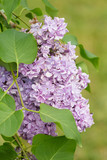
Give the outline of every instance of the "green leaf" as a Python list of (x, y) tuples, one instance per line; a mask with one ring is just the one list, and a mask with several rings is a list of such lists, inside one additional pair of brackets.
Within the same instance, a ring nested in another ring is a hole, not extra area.
[(6, 67), (5, 68), (9, 71), (11, 71), (11, 67), (13, 71), (16, 71), (17, 70), (17, 66), (16, 63), (6, 63), (1, 60), (0, 61), (0, 66)]
[(31, 10), (30, 11), (38, 16), (42, 16), (43, 14), (40, 8), (35, 8)]
[(70, 110), (66, 109), (57, 109), (48, 105), (44, 104), (41, 104), (40, 107), (40, 116), (42, 121), (47, 122), (53, 122), (57, 124), (63, 131), (66, 137), (70, 139), (75, 139), (80, 146), (81, 146), (81, 139), (80, 134), (78, 130), (73, 116)]
[[(15, 101), (12, 96), (10, 96), (9, 94), (7, 94), (4, 97), (3, 96), (5, 92), (0, 88), (0, 102), (2, 102), (9, 106), (10, 108), (13, 107), (13, 110), (15, 108)], [(3, 98), (2, 97), (3, 97)]]
[[(2, 100), (3, 101), (0, 101), (0, 134), (3, 134), (5, 136), (10, 137), (14, 135), (18, 130), (20, 127), (24, 117), (23, 112), (21, 110), (15, 111), (16, 108), (14, 99), (9, 95), (7, 93)], [(3, 89), (0, 89), (0, 98), (1, 100), (1, 98), (4, 94), (5, 93), (1, 90)]]
[(20, 0), (2, 0), (3, 8), (6, 14), (8, 22), (11, 18), (12, 13), (14, 10), (15, 9), (16, 9), (20, 3)]
[(78, 41), (76, 37), (72, 35), (65, 35), (62, 40), (66, 43), (69, 42), (71, 42), (72, 45), (78, 45)]
[(90, 61), (94, 66), (98, 71), (99, 65), (99, 57), (98, 57), (95, 55), (84, 49), (83, 45), (79, 44), (80, 52), (81, 56), (86, 59)]
[(32, 147), (32, 152), (36, 157), (39, 160), (66, 160), (64, 159), (69, 160), (73, 160), (75, 150), (76, 146), (76, 142), (74, 140), (68, 139), (67, 138), (63, 136), (59, 137), (53, 137), (49, 135), (46, 135), (40, 134), (35, 136), (34, 135)]
[(46, 12), (52, 17), (56, 16), (56, 15), (58, 11), (55, 7), (50, 4), (48, 0), (42, 0), (45, 5)]
[(85, 62), (82, 61), (76, 64), (76, 65), (78, 68), (81, 67), (83, 73), (84, 72), (88, 74), (89, 74), (88, 68)]
[(32, 13), (28, 13), (24, 15), (26, 16), (26, 17), (30, 19), (33, 19), (33, 17)]
[(15, 111), (15, 107), (14, 110), (11, 106), (11, 108), (4, 103), (2, 102), (0, 102), (0, 134), (2, 134), (9, 137), (13, 136), (18, 130), (20, 127), (24, 117), (23, 112), (21, 110)]
[[(76, 67), (81, 67), (83, 73), (84, 72), (88, 74), (89, 74), (88, 68), (85, 62), (81, 61), (83, 62), (80, 62), (76, 64), (78, 66)], [(91, 92), (90, 84), (88, 84), (87, 88), (84, 90), (88, 90), (86, 91)]]
[(37, 53), (37, 44), (35, 38), (34, 39), (33, 35), (17, 31), (13, 29), (9, 29), (1, 33), (0, 34), (0, 58), (3, 62), (8, 63), (15, 62), (18, 67), (20, 63), (30, 64), (31, 63), (35, 60)]
[(14, 149), (11, 145), (12, 144), (5, 142), (7, 143), (5, 143), (1, 146), (0, 147), (0, 160), (15, 160), (17, 156), (17, 154)]

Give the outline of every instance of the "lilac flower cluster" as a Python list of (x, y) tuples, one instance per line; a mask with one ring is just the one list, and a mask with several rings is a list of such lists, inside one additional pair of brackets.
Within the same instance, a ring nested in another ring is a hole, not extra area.
[[(62, 44), (60, 41), (68, 30), (66, 28), (67, 24), (64, 22), (64, 18), (60, 18), (56, 17), (52, 20), (51, 17), (45, 16), (44, 24), (37, 22), (31, 21), (31, 28), (29, 32), (33, 34), (37, 41), (38, 47), (38, 53), (37, 57), (33, 63), (28, 65), (24, 64), (20, 64), (19, 71), (19, 76), (18, 81), (24, 103), (27, 108), (34, 110), (39, 110), (40, 103), (45, 103), (59, 109), (68, 109), (72, 112), (76, 122), (79, 131), (81, 132), (92, 125), (94, 123), (93, 121), (92, 114), (90, 114), (88, 100), (82, 97), (81, 91), (86, 88), (88, 83), (90, 83), (89, 76), (85, 73), (82, 72), (81, 68), (76, 67), (75, 59), (78, 57), (75, 55), (75, 51), (76, 45), (71, 45), (71, 41), (66, 44)], [(19, 133), (23, 138), (28, 140), (29, 143), (31, 143), (33, 136), (39, 133), (48, 134), (56, 137), (55, 129), (56, 130), (54, 123), (45, 123), (41, 121), (39, 114), (34, 113), (26, 111), (24, 111), (25, 118), (20, 129), (19, 128)], [(12, 78), (10, 72), (6, 71), (3, 67), (0, 67), (0, 87), (6, 90), (12, 82)], [(15, 99), (16, 103), (17, 109), (21, 108), (21, 104), (15, 84), (9, 92)]]
[[(29, 143), (32, 143), (32, 139), (34, 135), (41, 133), (44, 134), (48, 134), (54, 136), (56, 136), (55, 130), (56, 130), (55, 124), (53, 123), (44, 123), (40, 118), (39, 114), (31, 112), (25, 111), (24, 112), (24, 117), (25, 117), (22, 124), (20, 129), (19, 130), (19, 135), (23, 137), (24, 139), (28, 140)], [(34, 82), (28, 78), (23, 76), (20, 72), (18, 79), (17, 79), (22, 96), (24, 104), (26, 107), (26, 108), (34, 110), (39, 110), (39, 107), (40, 103), (36, 102), (35, 103), (31, 100), (30, 99), (30, 94), (29, 94), (32, 90), (32, 88), (31, 87)], [(8, 89), (8, 88), (11, 84), (13, 81), (13, 80), (12, 76), (10, 72), (6, 71), (4, 67), (0, 67), (0, 86), (4, 91)], [(16, 109), (18, 110), (22, 108), (18, 92), (16, 85), (14, 84), (12, 88), (9, 90), (9, 94), (13, 96), (15, 100), (16, 104)]]

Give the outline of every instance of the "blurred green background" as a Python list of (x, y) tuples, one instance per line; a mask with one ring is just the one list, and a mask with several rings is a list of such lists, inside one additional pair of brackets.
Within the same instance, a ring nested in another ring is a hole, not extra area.
[[(89, 62), (85, 61), (87, 64), (89, 68), (90, 77), (91, 81), (91, 94), (87, 93), (87, 90), (83, 93), (86, 98), (89, 98), (90, 102), (90, 108), (94, 115), (93, 115), (95, 123), (92, 127), (86, 130), (86, 132), (82, 133), (82, 136), (83, 148), (78, 147), (76, 151), (74, 160), (107, 160), (107, 46), (106, 42), (107, 38), (107, 0), (51, 0), (50, 2), (59, 10), (58, 15), (60, 17), (64, 17), (66, 21), (68, 24), (68, 28), (71, 34), (76, 36), (78, 39), (79, 43), (82, 43), (86, 49), (100, 57), (100, 61), (99, 72), (96, 71), (93, 66)], [(29, 4), (31, 8), (38, 7), (42, 8), (43, 10), (44, 6), (41, 0), (28, 0)], [(78, 51), (77, 49), (77, 53), (78, 55)]]
[[(97, 72), (93, 66), (89, 62), (85, 61), (87, 64), (89, 68), (90, 77), (91, 81), (91, 94), (90, 94), (86, 91), (83, 92), (84, 97), (89, 98), (90, 102), (90, 108), (92, 113), (94, 113), (93, 117), (94, 117), (95, 124), (85, 132), (81, 134), (82, 136), (83, 148), (81, 148), (77, 147), (74, 160), (107, 160), (107, 105), (107, 52), (107, 46), (106, 42), (107, 38), (107, 0), (50, 0), (51, 4), (57, 8), (59, 10), (58, 15), (60, 17), (64, 17), (66, 21), (68, 24), (68, 28), (71, 34), (76, 36), (78, 39), (79, 43), (82, 43), (86, 49), (100, 57), (100, 63), (99, 72)], [(46, 14), (42, 0), (28, 0), (29, 7), (32, 9), (36, 7), (40, 7), (44, 12), (44, 14)], [(77, 54), (79, 54), (79, 50), (77, 50)], [(22, 18), (24, 18), (24, 15), (22, 15)], [(25, 19), (26, 22), (29, 19)], [(80, 58), (80, 60), (85, 60), (81, 58)], [(22, 12), (25, 13), (27, 12)]]

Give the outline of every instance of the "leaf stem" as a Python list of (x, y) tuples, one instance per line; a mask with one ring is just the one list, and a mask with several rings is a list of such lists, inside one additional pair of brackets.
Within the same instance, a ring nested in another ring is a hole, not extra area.
[(5, 92), (1, 98), (0, 97), (0, 101), (1, 101), (10, 89), (13, 85), (15, 82), (14, 80), (11, 85), (9, 87)]
[(17, 73), (16, 80), (18, 78), (19, 66), (17, 63)]
[(15, 81), (18, 91), (20, 98), (22, 106), (22, 111), (23, 109), (31, 112), (39, 113), (39, 111), (32, 110), (28, 109), (24, 106), (24, 104), (21, 93), (19, 87), (17, 80), (15, 78)]
[(15, 139), (19, 145), (22, 151), (25, 156), (26, 159), (29, 160), (29, 159), (23, 147), (23, 145), (20, 139), (19, 138), (19, 137), (16, 133), (14, 137)]
[(40, 113), (40, 111), (31, 110), (24, 107), (25, 110), (28, 111), (36, 113)]
[(18, 78), (16, 77), (15, 76), (13, 70), (11, 70), (13, 77), (14, 81), (16, 84), (18, 91), (21, 102), (22, 106), (22, 110), (24, 110), (32, 112), (39, 113), (39, 111), (32, 110), (28, 109), (24, 106), (24, 104), (20, 90), (18, 83), (16, 79)]
[(11, 13), (22, 22), (29, 28), (31, 27), (18, 16), (14, 13)]
[(25, 108), (24, 104), (21, 93), (19, 87), (17, 80), (15, 78), (15, 81), (18, 91), (21, 102), (23, 108)]

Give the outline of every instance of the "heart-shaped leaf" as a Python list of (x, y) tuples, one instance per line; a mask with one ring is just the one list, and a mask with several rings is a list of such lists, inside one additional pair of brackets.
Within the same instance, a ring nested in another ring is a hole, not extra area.
[[(0, 134), (3, 134), (5, 136), (10, 137), (14, 135), (18, 130), (20, 127), (23, 120), (24, 116), (23, 112), (21, 110), (15, 111), (15, 102), (14, 100), (10, 95), (6, 94), (0, 102)], [(4, 94), (4, 93), (0, 88), (0, 100), (1, 98)]]
[(37, 134), (39, 135), (34, 136), (33, 141), (32, 148), (32, 152), (36, 157), (39, 160), (66, 160), (64, 159), (69, 160), (73, 160), (75, 150), (76, 146), (76, 142), (74, 140), (68, 139), (64, 136), (58, 137), (53, 137), (49, 135)]
[(58, 124), (58, 125), (63, 131), (65, 135), (68, 139), (75, 139), (80, 146), (81, 146), (81, 138), (78, 130), (73, 116), (70, 110), (66, 109), (58, 109), (42, 103), (40, 106), (40, 116), (42, 120), (42, 121), (47, 122), (53, 122), (57, 124)]
[(13, 136), (18, 130), (20, 127), (24, 117), (23, 112), (20, 110), (17, 111), (13, 110), (13, 108), (8, 107), (5, 103), (1, 102), (0, 103), (0, 134), (2, 134), (9, 137)]
[(35, 38), (34, 39), (33, 35), (24, 33), (23, 32), (19, 32), (13, 29), (9, 29), (1, 33), (0, 34), (0, 58), (3, 62), (8, 63), (15, 62), (18, 67), (20, 63), (30, 64), (31, 63), (35, 60), (37, 53), (37, 44)]

